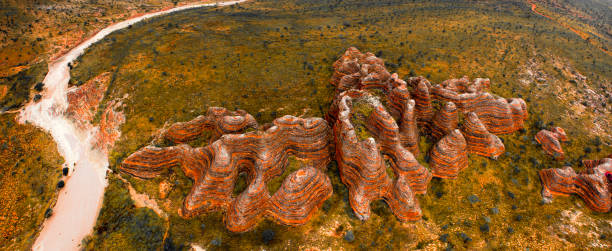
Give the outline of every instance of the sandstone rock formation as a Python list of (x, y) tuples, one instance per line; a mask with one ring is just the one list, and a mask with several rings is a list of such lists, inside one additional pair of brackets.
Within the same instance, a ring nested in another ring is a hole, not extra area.
[(553, 168), (541, 170), (539, 173), (542, 184), (542, 195), (546, 201), (552, 201), (552, 195), (565, 195), (576, 194), (583, 199), (587, 206), (595, 211), (604, 213), (612, 211), (612, 154), (606, 158), (597, 161), (589, 160), (583, 162), (586, 170), (576, 173), (571, 167), (567, 166), (563, 168)]
[[(445, 178), (455, 178), (461, 170), (467, 166), (467, 152), (492, 158), (496, 158), (504, 152), (504, 145), (494, 133), (510, 133), (523, 128), (524, 121), (527, 117), (526, 105), (522, 99), (503, 99), (486, 92), (490, 85), (490, 80), (478, 78), (471, 81), (467, 77), (448, 80), (434, 86), (424, 77), (413, 77), (405, 81), (398, 78), (398, 74), (390, 74), (384, 67), (384, 62), (371, 53), (361, 53), (355, 48), (350, 48), (334, 64), (334, 73), (330, 83), (336, 87), (335, 98), (326, 116), (328, 123), (334, 126), (334, 134), (336, 146), (336, 157), (343, 182), (349, 187), (350, 203), (359, 219), (367, 219), (369, 215), (369, 202), (378, 199), (385, 199), (400, 220), (412, 220), (419, 217), (420, 210), (412, 194), (424, 192), (431, 174), (412, 159), (419, 154), (419, 132), (429, 134), (435, 143), (430, 153), (430, 165), (434, 176)], [(391, 177), (387, 177), (384, 171), (386, 155), (395, 175), (401, 180), (406, 175), (419, 181), (410, 185), (410, 189), (406, 188), (399, 189)], [(373, 108), (370, 114), (362, 115), (365, 125), (355, 125), (351, 119), (362, 109), (353, 107), (361, 98), (367, 100)], [(397, 168), (397, 154), (409, 150), (412, 155), (399, 154), (408, 160), (410, 172), (403, 174)], [(459, 127), (459, 119), (462, 114), (466, 121)], [(442, 108), (437, 111), (433, 108), (438, 104), (442, 104)], [(367, 135), (364, 139), (363, 127), (367, 128)], [(376, 99), (374, 93), (380, 100)]]
[(121, 134), (119, 128), (125, 121), (125, 115), (120, 111), (120, 107), (123, 105), (121, 101), (118, 102), (113, 100), (108, 103), (107, 106), (101, 116), (101, 118), (98, 126), (98, 130), (95, 137), (96, 142), (95, 145), (96, 147), (104, 152), (108, 152), (114, 145), (115, 142), (120, 138)]
[(433, 176), (443, 178), (455, 179), (460, 171), (464, 169), (468, 166), (467, 145), (466, 141), (461, 133), (458, 129), (455, 129), (436, 144), (432, 149), (430, 166)]
[[(210, 108), (207, 114), (188, 122), (174, 124), (161, 134), (166, 140), (180, 145), (162, 148), (147, 146), (123, 160), (120, 170), (140, 178), (151, 178), (163, 174), (169, 167), (180, 166), (195, 183), (181, 210), (181, 215), (188, 217), (212, 210), (226, 211), (225, 222), (228, 229), (237, 232), (248, 231), (264, 216), (283, 224), (294, 225), (305, 223), (316, 210), (332, 194), (330, 181), (323, 172), (330, 160), (334, 146), (341, 180), (348, 187), (350, 205), (359, 219), (366, 220), (371, 214), (369, 205), (373, 201), (383, 199), (400, 221), (420, 220), (421, 210), (414, 194), (425, 194), (432, 173), (416, 161), (421, 142), (419, 133), (430, 133), (435, 143), (429, 154), (433, 177), (456, 178), (459, 172), (467, 167), (467, 152), (495, 158), (504, 152), (504, 145), (494, 133), (509, 133), (521, 129), (527, 116), (525, 102), (520, 99), (503, 99), (486, 92), (490, 84), (489, 79), (451, 79), (434, 86), (424, 77), (414, 77), (405, 81), (387, 71), (382, 60), (371, 53), (362, 53), (355, 48), (350, 48), (333, 64), (334, 70), (330, 83), (336, 87), (334, 98), (324, 119), (304, 119), (288, 116), (276, 119), (271, 127), (259, 128), (253, 117), (242, 110), (230, 112), (222, 108)], [(271, 195), (265, 183), (285, 172), (289, 154), (308, 163), (285, 179), (279, 190)], [(205, 131), (213, 134), (210, 145), (194, 149), (182, 143), (201, 137)], [(237, 177), (242, 171), (248, 174), (248, 188), (237, 196), (232, 196)], [(462, 115), (466, 121), (459, 125)], [(249, 127), (256, 130), (244, 133)]]
[(539, 131), (535, 136), (535, 140), (540, 144), (545, 152), (552, 156), (556, 159), (564, 159), (564, 153), (561, 146), (560, 141), (567, 141), (568, 139), (564, 130), (560, 127), (556, 127), (551, 130), (553, 131), (543, 130)]
[(258, 125), (254, 117), (243, 110), (229, 111), (227, 109), (220, 107), (210, 107), (205, 116), (201, 115), (188, 122), (179, 122), (174, 124), (163, 133), (165, 139), (174, 143), (183, 143), (191, 141), (201, 137), (203, 133), (207, 131), (213, 133), (210, 142), (213, 142), (225, 134), (236, 133), (242, 132), (248, 128), (257, 128)]
[(516, 98), (506, 99), (497, 97), (489, 93), (483, 91), (489, 88), (491, 82), (487, 79), (477, 79), (471, 81), (466, 77), (459, 79), (453, 79), (445, 81), (431, 88), (431, 93), (434, 98), (442, 101), (455, 103), (460, 110), (464, 113), (472, 112), (476, 113), (488, 131), (494, 134), (505, 134), (512, 133), (523, 128), (524, 121), (527, 119), (527, 112), (524, 100)]
[[(111, 72), (105, 72), (95, 77), (78, 87), (74, 87), (68, 91), (67, 96), (68, 102), (68, 106), (64, 114), (73, 121), (79, 128), (84, 129), (90, 127), (94, 123), (94, 119), (102, 102), (110, 81), (111, 76)], [(119, 128), (125, 121), (125, 117), (121, 109), (123, 103), (119, 100), (110, 100), (105, 105), (104, 111), (100, 112), (100, 119), (98, 123), (98, 129), (94, 135), (95, 147), (105, 152), (112, 148), (116, 140), (118, 140), (121, 134)]]
[(459, 120), (457, 109), (456, 105), (451, 102), (447, 102), (435, 115), (432, 120), (430, 132), (430, 136), (437, 141), (457, 128)]
[[(338, 112), (337, 119), (334, 125), (334, 134), (336, 145), (336, 157), (342, 181), (349, 188), (349, 201), (358, 219), (367, 220), (370, 215), (370, 202), (383, 198), (400, 221), (416, 220), (420, 218), (422, 212), (413, 194), (420, 193), (425, 193), (431, 174), (417, 162), (412, 153), (401, 145), (398, 126), (379, 101), (365, 91), (352, 90), (340, 94), (336, 103)], [(374, 136), (363, 140), (359, 140), (353, 124), (350, 119), (355, 99), (364, 99), (374, 108), (365, 120), (367, 130)], [(392, 168), (395, 177), (391, 178), (386, 172), (386, 168)], [(385, 161), (385, 157), (389, 158), (388, 167)]]
[[(157, 177), (170, 167), (180, 166), (188, 177), (194, 180), (194, 184), (179, 213), (186, 218), (208, 211), (221, 210), (226, 211), (225, 218), (226, 227), (231, 231), (238, 232), (247, 231), (252, 228), (264, 217), (268, 217), (282, 224), (291, 225), (303, 224), (311, 218), (324, 201), (332, 195), (331, 181), (323, 172), (331, 159), (331, 129), (323, 119), (315, 118), (304, 119), (291, 116), (285, 116), (274, 120), (273, 125), (264, 131), (254, 131), (243, 134), (224, 134), (218, 139), (205, 147), (193, 148), (184, 144), (162, 148), (148, 146), (131, 155), (123, 161), (120, 170), (129, 174), (143, 178)], [(283, 181), (279, 190), (272, 194), (268, 191), (266, 183), (283, 173), (288, 162), (288, 155), (294, 156), (307, 164), (291, 174)], [(234, 198), (232, 194), (238, 175), (242, 172), (246, 172), (249, 180), (247, 189)], [(189, 133), (166, 134), (165, 136), (172, 141), (184, 140)], [(198, 123), (193, 123), (186, 127), (184, 123), (172, 127), (176, 133)], [(225, 119), (212, 121), (249, 121), (225, 116)], [(217, 130), (215, 126), (194, 126), (206, 130)], [(242, 118), (251, 118), (248, 114), (237, 115)], [(240, 114), (241, 112), (233, 113), (221, 112), (220, 114)], [(221, 108), (214, 108), (213, 111), (221, 111)], [(221, 124), (220, 128), (228, 128)], [(175, 139), (171, 135), (179, 135)], [(214, 116), (208, 118), (220, 118)]]
[(505, 147), (499, 138), (495, 135), (486, 130), (485, 126), (474, 112), (469, 112), (465, 118), (462, 130), (467, 143), (467, 148), (469, 152), (483, 156), (495, 159), (505, 151)]
[(66, 110), (65, 114), (69, 117), (73, 119), (80, 128), (84, 128), (89, 124), (90, 124), (97, 112), (99, 105), (103, 98), (108, 86), (110, 80), (111, 74), (110, 72), (105, 72), (95, 77), (78, 87), (70, 89), (67, 94), (68, 103), (69, 105)]

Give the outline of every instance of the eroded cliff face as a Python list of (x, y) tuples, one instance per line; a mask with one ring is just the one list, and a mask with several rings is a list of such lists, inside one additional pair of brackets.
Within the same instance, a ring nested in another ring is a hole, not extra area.
[[(334, 72), (330, 83), (336, 87), (335, 97), (324, 119), (287, 116), (276, 119), (272, 125), (260, 127), (250, 114), (242, 110), (232, 111), (212, 106), (206, 114), (190, 121), (177, 123), (162, 131), (159, 137), (174, 145), (167, 147), (147, 146), (132, 154), (121, 163), (120, 171), (142, 178), (152, 178), (164, 174), (168, 168), (179, 166), (195, 182), (179, 213), (184, 217), (191, 217), (207, 211), (225, 211), (225, 224), (230, 231), (239, 232), (251, 230), (264, 216), (283, 224), (296, 225), (306, 223), (333, 191), (328, 177), (323, 172), (332, 157), (337, 161), (341, 180), (348, 187), (350, 204), (358, 219), (367, 220), (370, 215), (370, 202), (383, 199), (400, 221), (413, 221), (421, 218), (421, 210), (415, 195), (425, 193), (432, 176), (455, 179), (468, 164), (468, 154), (476, 154), (495, 159), (504, 152), (504, 144), (495, 134), (512, 133), (522, 128), (527, 115), (526, 103), (521, 99), (505, 99), (486, 92), (490, 85), (489, 79), (453, 79), (434, 85), (422, 77), (411, 78), (405, 81), (387, 71), (383, 60), (370, 53), (362, 53), (355, 48), (350, 48), (333, 64)], [(266, 183), (286, 171), (288, 155), (298, 159), (304, 164), (283, 181), (280, 189), (272, 194), (266, 187)], [(249, 174), (247, 190), (236, 195), (232, 194), (238, 175), (243, 172)], [(207, 133), (212, 134), (209, 145), (196, 148), (183, 144), (202, 137)], [(430, 152), (420, 153), (419, 144), (421, 137), (428, 137), (435, 144)], [(429, 154), (429, 169), (420, 164), (414, 156)]]
[(84, 128), (90, 124), (91, 124), (107, 89), (110, 81), (111, 73), (109, 72), (105, 72), (93, 78), (82, 85), (74, 88), (68, 91), (67, 96), (69, 105), (65, 113), (69, 117), (81, 128)]
[[(123, 103), (119, 100), (113, 100), (108, 102), (105, 106), (103, 111), (99, 111), (102, 102), (109, 85), (111, 76), (111, 72), (105, 72), (91, 79), (84, 84), (69, 90), (67, 94), (68, 104), (65, 114), (70, 119), (81, 129), (86, 129), (97, 125), (98, 129), (94, 136), (95, 146), (105, 152), (112, 148), (115, 141), (119, 139), (120, 135), (119, 126), (125, 122), (125, 117), (121, 110)], [(99, 121), (96, 122), (96, 116), (99, 116)]]

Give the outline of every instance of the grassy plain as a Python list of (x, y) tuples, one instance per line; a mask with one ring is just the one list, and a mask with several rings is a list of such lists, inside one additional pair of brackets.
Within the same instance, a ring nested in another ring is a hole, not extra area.
[[(552, 204), (541, 204), (538, 170), (568, 164), (579, 170), (579, 160), (587, 158), (600, 158), (612, 152), (609, 117), (611, 109), (612, 58), (564, 27), (533, 13), (529, 4), (523, 1), (328, 1), (285, 1), (261, 0), (230, 7), (192, 10), (150, 20), (113, 34), (91, 48), (75, 63), (71, 82), (76, 85), (106, 71), (112, 71), (113, 75), (104, 103), (124, 97), (126, 122), (121, 128), (122, 136), (109, 155), (113, 171), (125, 157), (152, 141), (155, 133), (169, 123), (189, 120), (205, 112), (208, 106), (245, 109), (263, 123), (286, 114), (298, 116), (324, 116), (333, 97), (333, 87), (329, 85), (332, 63), (350, 46), (375, 53), (386, 61), (388, 69), (404, 77), (423, 75), (433, 82), (463, 76), (492, 78), (492, 92), (504, 97), (521, 97), (526, 100), (530, 115), (525, 132), (502, 136), (507, 152), (495, 161), (470, 155), (469, 167), (455, 180), (433, 180), (426, 195), (418, 196), (424, 215), (423, 220), (413, 223), (398, 222), (383, 201), (372, 203), (374, 215), (367, 221), (357, 220), (349, 206), (347, 189), (340, 181), (335, 163), (330, 164), (327, 172), (333, 184), (334, 194), (310, 222), (300, 227), (279, 226), (270, 221), (261, 222), (253, 231), (240, 234), (230, 233), (223, 227), (222, 213), (212, 213), (185, 220), (176, 213), (193, 183), (178, 169), (170, 170), (167, 176), (149, 180), (141, 180), (125, 176), (137, 190), (152, 196), (169, 216), (167, 232), (175, 248), (184, 248), (191, 243), (210, 249), (302, 249), (310, 247), (358, 249), (439, 248), (452, 247), (459, 250), (478, 248), (538, 249), (605, 248), (612, 247), (610, 214), (598, 214), (587, 209), (577, 196), (557, 197)], [(564, 127), (572, 141), (564, 145), (566, 161), (558, 162), (545, 155), (534, 142), (533, 136), (538, 130), (555, 125)], [(126, 242), (114, 242), (109, 233), (97, 231), (91, 238), (100, 246), (122, 248)], [(121, 193), (122, 185), (108, 187), (105, 206)], [(167, 198), (161, 198), (158, 186), (166, 181), (173, 187)], [(432, 144), (423, 136), (421, 148), (425, 153)], [(100, 222), (113, 222), (111, 215), (101, 214)], [(421, 154), (418, 160), (426, 166), (425, 154)], [(158, 220), (152, 220), (161, 227), (166, 226)], [(356, 237), (351, 241), (349, 231)]]
[(1, 114), (0, 119), (0, 173), (0, 226), (0, 249), (7, 250), (25, 250), (30, 248), (33, 243), (47, 211), (55, 202), (58, 192), (56, 185), (62, 176), (61, 167), (64, 159), (57, 153), (57, 148), (52, 138), (32, 125), (21, 125), (16, 122), (14, 114)]

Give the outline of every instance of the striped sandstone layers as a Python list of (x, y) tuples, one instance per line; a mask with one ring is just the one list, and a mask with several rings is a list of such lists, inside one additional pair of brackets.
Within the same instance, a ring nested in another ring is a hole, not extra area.
[[(349, 188), (349, 201), (357, 217), (362, 220), (368, 219), (370, 215), (370, 203), (375, 200), (384, 199), (400, 221), (408, 221), (420, 219), (422, 213), (414, 195), (425, 193), (432, 174), (417, 162), (412, 153), (402, 146), (400, 142), (399, 129), (395, 121), (378, 100), (365, 91), (351, 90), (340, 94), (334, 103), (338, 110), (337, 119), (334, 125), (334, 134), (336, 145), (336, 155), (342, 182)], [(363, 140), (358, 139), (355, 128), (350, 119), (352, 114), (353, 104), (359, 99), (366, 100), (373, 108), (365, 122), (367, 130), (374, 136)], [(395, 177), (389, 177), (386, 171), (387, 167), (385, 158), (389, 160), (389, 166), (393, 171)]]
[(430, 136), (437, 141), (443, 137), (451, 132), (458, 127), (459, 118), (456, 105), (451, 102), (447, 102), (436, 114), (432, 120), (430, 131)]
[(443, 178), (455, 179), (460, 171), (466, 168), (468, 164), (467, 147), (466, 141), (461, 133), (457, 128), (439, 141), (432, 150), (430, 167), (432, 171), (433, 176)]
[(495, 135), (489, 132), (479, 118), (474, 112), (470, 112), (466, 115), (462, 129), (463, 134), (467, 143), (467, 148), (469, 152), (483, 156), (495, 159), (505, 151), (505, 147), (499, 138)]
[[(298, 225), (307, 222), (322, 204), (332, 193), (332, 184), (324, 172), (331, 158), (331, 129), (323, 119), (317, 118), (304, 119), (291, 116), (285, 116), (274, 120), (273, 125), (264, 131), (255, 131), (243, 134), (224, 134), (218, 139), (205, 147), (193, 148), (185, 144), (161, 148), (150, 146), (145, 147), (131, 155), (123, 161), (120, 170), (131, 175), (143, 178), (154, 178), (169, 168), (180, 166), (188, 177), (194, 180), (194, 184), (180, 211), (182, 217), (191, 217), (204, 212), (221, 210), (225, 212), (225, 224), (230, 231), (241, 232), (250, 230), (264, 217), (270, 218), (281, 224), (290, 225)], [(173, 127), (165, 137), (174, 142), (193, 138), (192, 134), (201, 134), (200, 130), (218, 130), (214, 126), (187, 126), (183, 123)], [(289, 154), (307, 164), (284, 179), (281, 186), (273, 195), (268, 191), (266, 183), (283, 173), (288, 163)], [(248, 187), (236, 197), (232, 195), (238, 175), (244, 171), (248, 177)], [(240, 123), (229, 123), (244, 126), (251, 116), (247, 114), (238, 115), (243, 119), (228, 119), (232, 122), (244, 121)], [(229, 121), (212, 115), (210, 109), (208, 118), (214, 121)], [(180, 133), (182, 128), (199, 128), (188, 133)], [(214, 108), (212, 114), (220, 114), (226, 117), (227, 112), (215, 113), (221, 109)], [(200, 121), (196, 125), (207, 124)], [(175, 139), (172, 135), (179, 135)]]
[(583, 162), (587, 170), (576, 173), (571, 167), (543, 169), (539, 173), (543, 188), (542, 195), (547, 201), (551, 201), (553, 195), (565, 195), (576, 194), (583, 199), (587, 206), (595, 211), (604, 213), (612, 211), (612, 158), (606, 158), (596, 161), (589, 160)]
[(564, 153), (561, 146), (560, 141), (566, 142), (568, 139), (563, 129), (559, 127), (556, 127), (551, 130), (553, 131), (543, 130), (539, 131), (535, 136), (535, 140), (540, 144), (545, 152), (552, 156), (556, 159), (564, 159)]
[(183, 143), (191, 141), (201, 137), (204, 132), (213, 132), (210, 142), (217, 140), (222, 135), (226, 134), (243, 132), (246, 128), (257, 128), (258, 125), (254, 117), (243, 110), (230, 111), (222, 107), (209, 107), (205, 116), (201, 115), (190, 121), (186, 122), (179, 122), (174, 124), (163, 133), (163, 137), (167, 140), (174, 143)]
[(464, 78), (447, 80), (431, 88), (431, 93), (434, 98), (442, 101), (455, 103), (459, 109), (464, 113), (472, 112), (476, 113), (489, 132), (496, 134), (508, 134), (522, 129), (524, 122), (527, 118), (527, 112), (524, 100), (517, 98), (504, 99), (483, 91), (488, 89), (490, 85), (490, 80), (478, 78), (473, 81), (469, 81), (467, 77)]
[[(434, 86), (424, 77), (412, 77), (405, 81), (399, 78), (396, 73), (390, 74), (384, 67), (384, 62), (371, 53), (362, 53), (355, 48), (350, 48), (333, 64), (334, 73), (330, 82), (336, 87), (335, 97), (326, 116), (328, 123), (334, 126), (334, 134), (336, 146), (336, 156), (340, 169), (342, 180), (349, 188), (351, 205), (359, 219), (367, 219), (369, 215), (369, 202), (381, 198), (387, 201), (394, 212), (401, 220), (417, 218), (420, 211), (416, 202), (409, 204), (398, 204), (393, 192), (397, 190), (384, 172), (384, 157), (389, 155), (390, 165), (394, 170), (394, 175), (398, 174), (393, 163), (397, 158), (391, 153), (398, 152), (395, 142), (399, 139), (399, 146), (410, 151), (413, 158), (419, 154), (419, 132), (429, 134), (436, 144), (430, 152), (430, 166), (434, 176), (445, 178), (457, 178), (458, 172), (467, 167), (467, 152), (492, 158), (496, 158), (505, 151), (504, 145), (494, 133), (509, 133), (522, 129), (524, 121), (527, 117), (526, 105), (522, 99), (503, 99), (486, 92), (490, 86), (489, 79), (476, 78), (472, 81), (466, 77), (459, 79), (451, 79)], [(363, 124), (351, 124), (353, 117), (364, 109), (352, 107), (362, 99), (369, 100), (373, 109)], [(409, 201), (414, 199), (410, 192), (402, 190)], [(462, 114), (465, 118), (463, 125), (459, 126), (459, 119)], [(367, 137), (362, 134), (364, 125), (367, 128)], [(438, 111), (434, 108), (438, 103), (443, 105)], [(422, 180), (430, 175), (416, 175)], [(412, 186), (412, 194), (420, 190)], [(377, 95), (381, 100), (374, 99), (371, 94)], [(416, 171), (421, 169), (413, 166)], [(378, 101), (384, 101), (384, 106)]]
[(405, 103), (405, 107), (404, 111), (401, 116), (401, 119), (399, 123), (399, 133), (401, 144), (409, 150), (415, 156), (419, 156), (419, 133), (416, 121), (415, 108), (415, 100), (410, 100)]

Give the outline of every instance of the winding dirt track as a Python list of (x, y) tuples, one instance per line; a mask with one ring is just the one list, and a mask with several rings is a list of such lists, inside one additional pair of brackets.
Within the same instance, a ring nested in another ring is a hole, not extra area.
[(531, 10), (535, 13), (548, 19), (560, 25), (565, 28), (569, 29), (570, 30), (582, 38), (582, 39), (587, 41), (594, 46), (603, 52), (611, 56), (612, 56), (612, 52), (606, 50), (602, 48), (593, 42), (589, 40), (587, 40), (591, 37), (587, 34), (583, 32), (577, 30), (561, 22), (556, 20), (549, 16), (540, 12), (536, 9), (537, 5), (531, 0), (527, 0), (528, 3), (531, 4)]
[(248, 0), (228, 1), (230, 2), (188, 5), (148, 14), (123, 21), (107, 27), (53, 62), (49, 64), (49, 70), (43, 81), (46, 88), (42, 93), (42, 99), (38, 102), (31, 101), (21, 110), (20, 123), (30, 122), (42, 128), (51, 134), (58, 147), (59, 153), (63, 156), (71, 171), (65, 187), (61, 191), (53, 210), (53, 215), (43, 223), (42, 229), (34, 245), (32, 250), (78, 250), (82, 239), (92, 232), (98, 213), (103, 201), (104, 190), (107, 184), (106, 175), (108, 164), (108, 156), (94, 147), (94, 140), (93, 136), (98, 128), (92, 127), (85, 130), (78, 129), (64, 114), (68, 106), (67, 95), (70, 72), (68, 65), (84, 52), (86, 48), (113, 32), (148, 18), (184, 10), (217, 5), (222, 6), (237, 4)]

